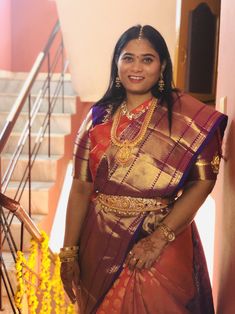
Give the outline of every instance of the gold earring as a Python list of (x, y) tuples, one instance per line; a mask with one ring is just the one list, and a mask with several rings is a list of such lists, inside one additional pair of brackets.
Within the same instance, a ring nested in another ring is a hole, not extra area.
[(116, 88), (120, 88), (121, 86), (121, 81), (118, 75), (115, 80), (115, 86)]
[(163, 75), (161, 72), (160, 77), (160, 78), (158, 82), (158, 90), (162, 93), (164, 91), (165, 83), (163, 79)]

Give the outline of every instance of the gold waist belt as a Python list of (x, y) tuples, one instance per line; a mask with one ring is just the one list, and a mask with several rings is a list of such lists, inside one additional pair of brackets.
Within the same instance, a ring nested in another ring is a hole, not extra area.
[(144, 213), (152, 211), (158, 211), (162, 214), (166, 214), (168, 211), (168, 207), (172, 202), (172, 200), (159, 198), (150, 199), (148, 198), (138, 198), (126, 196), (108, 195), (100, 193), (96, 196), (95, 200), (100, 209), (106, 212), (112, 212), (119, 215), (124, 216), (134, 216), (140, 213)]

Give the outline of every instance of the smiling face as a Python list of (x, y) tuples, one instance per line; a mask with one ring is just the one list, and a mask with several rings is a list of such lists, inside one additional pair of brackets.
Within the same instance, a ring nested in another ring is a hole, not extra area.
[(144, 39), (139, 40), (134, 38), (133, 40), (129, 41), (122, 51), (118, 60), (117, 64), (118, 70), (118, 74), (122, 84), (126, 90), (127, 96), (128, 98), (128, 94), (137, 94), (148, 97), (152, 96), (150, 91), (152, 87), (158, 80), (160, 76), (161, 69), (161, 65), (159, 56), (152, 46), (148, 40)]

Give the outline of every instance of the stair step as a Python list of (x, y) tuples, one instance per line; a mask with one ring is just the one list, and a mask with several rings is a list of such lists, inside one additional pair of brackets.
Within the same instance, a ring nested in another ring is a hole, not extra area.
[[(9, 112), (13, 105), (18, 95), (14, 94), (1, 94), (0, 92), (0, 112)], [(74, 114), (76, 111), (76, 97), (74, 96), (64, 96), (64, 112), (67, 113)], [(56, 113), (63, 113), (63, 109), (62, 98), (60, 97), (59, 96), (54, 107), (53, 112)], [(45, 97), (42, 102), (42, 103), (40, 107), (40, 112), (47, 112), (48, 110), (48, 99), (49, 98)], [(32, 107), (37, 95), (32, 95), (31, 97), (31, 101)], [(25, 107), (24, 105), (23, 111), (28, 111), (28, 102), (26, 102)]]
[(19, 92), (22, 87), (24, 83), (24, 80), (14, 79), (12, 79), (0, 78), (0, 90), (1, 94), (2, 92), (6, 93)]
[[(58, 133), (70, 133), (71, 129), (71, 114), (67, 113), (53, 113), (51, 117), (51, 132)], [(19, 116), (13, 130), (17, 132), (21, 131), (24, 127), (28, 119), (28, 115), (26, 112), (22, 112)], [(32, 132), (37, 132), (40, 128), (44, 121), (46, 114), (41, 112), (42, 113), (38, 113), (33, 123), (32, 128)], [(7, 118), (9, 113), (7, 112), (1, 112), (0, 119), (0, 129), (3, 127)]]
[[(51, 154), (54, 155), (60, 155), (64, 154), (65, 148), (65, 136), (69, 134), (68, 133), (64, 133), (60, 132), (62, 133), (51, 133), (50, 144)], [(10, 154), (14, 152), (18, 143), (21, 133), (19, 132), (12, 132), (10, 139), (8, 140), (6, 144), (3, 152), (8, 153)], [(49, 141), (48, 133), (46, 133), (42, 142), (41, 143), (39, 151), (40, 154), (48, 154), (48, 139)], [(31, 133), (31, 146), (33, 149), (37, 135), (36, 133)], [(28, 141), (27, 139), (23, 149), (23, 153), (27, 154), (28, 150)]]
[[(9, 277), (9, 279), (13, 289), (13, 291), (16, 291), (16, 288), (17, 286), (15, 272), (16, 274), (15, 267), (15, 263), (13, 257), (11, 253), (6, 251), (3, 251), (2, 254), (3, 261), (7, 269), (7, 273)], [(10, 303), (7, 302), (9, 302), (6, 290), (4, 284), (2, 284), (2, 293), (5, 300), (5, 302), (3, 301), (4, 314), (5, 313), (13, 313), (12, 310)], [(9, 288), (8, 284), (7, 285)]]
[[(3, 289), (3, 293), (4, 295), (2, 299), (3, 309), (0, 313), (3, 314), (12, 314), (14, 313), (12, 309), (11, 305), (7, 296), (5, 296), (6, 294), (4, 286)], [(24, 308), (22, 309), (21, 314), (28, 314), (28, 311), (27, 306), (28, 305), (24, 304)], [(18, 313), (18, 311), (19, 310), (15, 309), (15, 313)], [(13, 299), (12, 297), (12, 300), (14, 303)]]
[[(73, 88), (72, 83), (71, 81), (64, 81), (64, 94), (66, 95), (75, 96), (76, 94)], [(34, 84), (32, 89), (32, 93), (37, 93), (42, 87), (45, 81), (46, 80), (36, 80)], [(50, 88), (50, 92), (52, 96), (55, 92), (57, 88), (58, 82), (58, 80), (51, 80)]]
[[(57, 161), (61, 159), (64, 156), (58, 155), (51, 155), (50, 158), (46, 155), (38, 155), (35, 161), (32, 169), (31, 176), (32, 181), (47, 181), (45, 182), (57, 180), (56, 179), (57, 174), (58, 176), (57, 169)], [(17, 163), (12, 176), (11, 179), (13, 181), (20, 181), (22, 178), (23, 173), (25, 170), (28, 164), (28, 156), (26, 155), (21, 155)], [(11, 158), (11, 154), (3, 154), (2, 157), (2, 171), (4, 174)]]
[[(17, 217), (15, 216), (14, 215), (11, 225), (11, 230), (12, 236), (16, 245), (17, 249), (21, 248), (20, 247), (21, 223)], [(32, 237), (31, 236), (25, 228), (24, 227), (24, 231), (23, 250), (25, 252), (29, 252), (30, 246), (30, 241)], [(37, 226), (39, 226), (39, 231), (40, 229), (40, 224), (43, 220), (45, 217), (45, 215), (32, 215), (32, 219)], [(5, 252), (9, 253), (10, 251), (9, 245), (8, 244), (6, 240), (3, 245), (3, 252)]]
[[(25, 81), (24, 79), (18, 79), (10, 78), (12, 79), (4, 78), (0, 78), (0, 93), (15, 93), (19, 92), (23, 85)], [(72, 86), (72, 84), (70, 80), (65, 80), (64, 83), (64, 94), (67, 95), (76, 96), (76, 94)], [(42, 87), (44, 83), (44, 80), (37, 79), (35, 82), (32, 89), (32, 93), (36, 94)], [(58, 80), (52, 80), (51, 83), (50, 89), (51, 95), (53, 95), (56, 89), (58, 84)]]
[[(50, 189), (52, 189), (54, 185), (54, 182), (35, 181), (31, 181), (31, 213), (34, 215), (44, 215), (48, 214), (49, 197), (49, 193)], [(23, 207), (23, 208), (28, 209), (29, 207), (29, 201), (28, 203), (29, 196), (29, 192), (28, 185), (26, 185), (25, 189), (20, 199), (19, 200), (19, 196), (17, 196), (17, 202), (18, 200)], [(20, 183), (21, 182), (12, 181), (14, 182), (10, 182), (7, 190), (5, 194), (9, 197), (14, 199), (18, 188)]]

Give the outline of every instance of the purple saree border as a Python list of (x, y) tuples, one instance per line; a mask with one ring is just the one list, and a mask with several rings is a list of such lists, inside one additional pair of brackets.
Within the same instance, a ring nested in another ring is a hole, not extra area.
[(96, 106), (98, 105), (93, 105), (92, 109), (91, 107), (92, 115), (92, 126), (95, 127), (95, 126), (100, 124), (103, 123), (106, 115), (109, 115), (108, 108), (110, 107), (107, 105), (100, 106), (102, 105)]
[[(189, 163), (186, 170), (185, 170), (183, 175), (177, 187), (177, 190), (181, 189), (182, 186), (189, 173), (191, 166), (195, 163), (196, 159), (206, 145), (210, 140), (220, 125), (221, 123), (221, 130), (222, 132), (221, 137), (223, 137), (223, 134), (227, 124), (228, 117), (222, 114), (221, 114), (216, 121), (211, 129), (208, 133), (205, 139), (202, 143), (198, 149), (194, 154)], [(224, 125), (222, 124), (223, 122), (224, 124)]]

